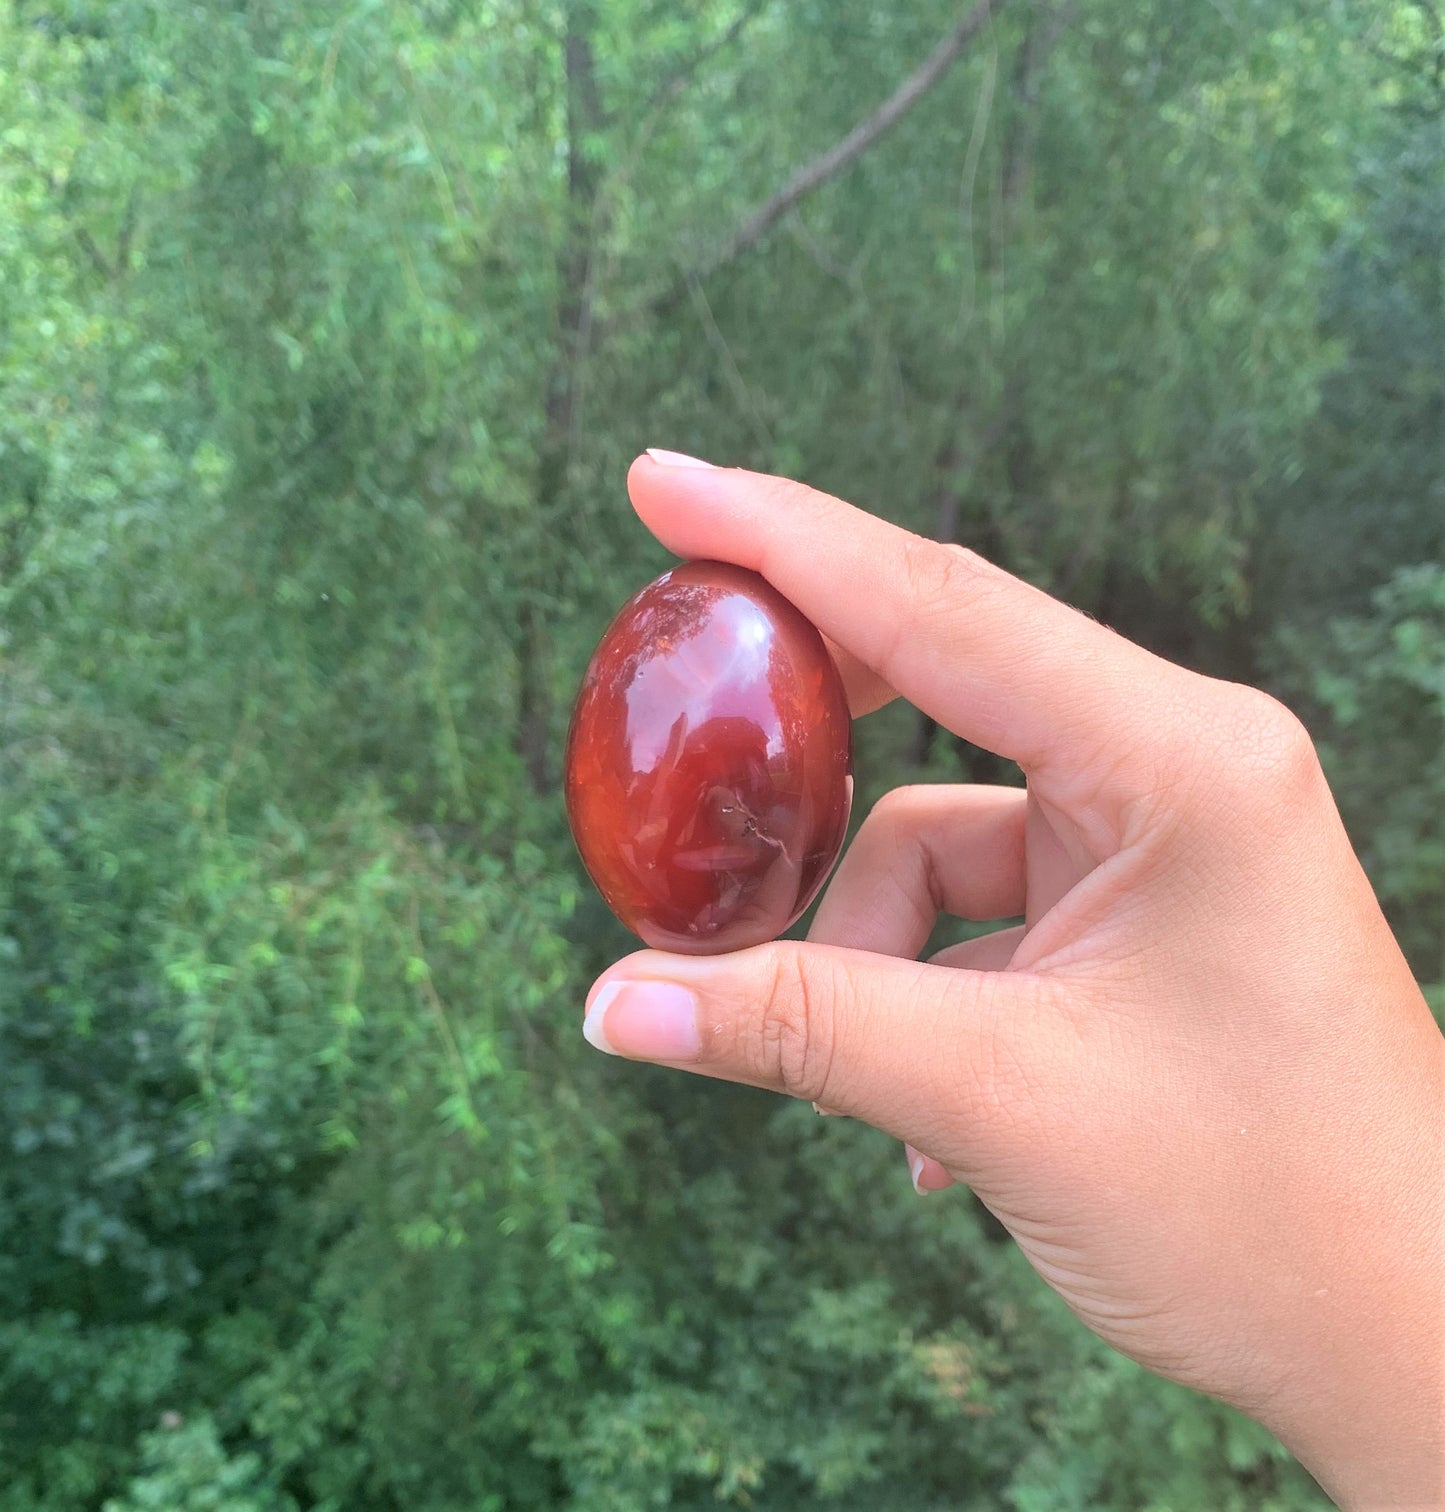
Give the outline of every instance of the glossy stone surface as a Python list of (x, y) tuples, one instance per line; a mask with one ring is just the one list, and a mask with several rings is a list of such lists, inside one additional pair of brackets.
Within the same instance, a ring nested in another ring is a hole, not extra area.
[(566, 796), (569, 820), (585, 865), (613, 912), (650, 947), (692, 953), (721, 952), (773, 939), (796, 920), (817, 893), (842, 848), (851, 800), (851, 724), (842, 682), (816, 628), (759, 575), (729, 564), (690, 561), (649, 584), (625, 605), (598, 644), (578, 695), (567, 749)]

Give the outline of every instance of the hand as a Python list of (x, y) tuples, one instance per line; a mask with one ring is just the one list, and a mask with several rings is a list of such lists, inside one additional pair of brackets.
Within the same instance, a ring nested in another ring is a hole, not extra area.
[[(899, 692), (950, 730), (1020, 763), (1028, 791), (961, 786), (898, 789), (867, 817), (821, 905), (808, 943), (781, 942), (711, 959), (638, 952), (607, 971), (589, 995), (587, 1037), (611, 1052), (777, 1090), (869, 1122), (909, 1143), (921, 1187), (967, 1181), (1082, 1320), (1115, 1347), (1164, 1375), (1220, 1397), (1267, 1424), (1349, 1507), (1445, 1506), (1445, 1046), (1352, 851), (1305, 730), (1283, 706), (1257, 690), (1204, 678), (1162, 660), (962, 549), (927, 542), (798, 484), (664, 455), (635, 462), (628, 483), (642, 521), (677, 555), (732, 560), (762, 572), (829, 637), (859, 714)], [(978, 920), (1023, 915), (1024, 926), (956, 946), (928, 964), (915, 961), (939, 911)]]

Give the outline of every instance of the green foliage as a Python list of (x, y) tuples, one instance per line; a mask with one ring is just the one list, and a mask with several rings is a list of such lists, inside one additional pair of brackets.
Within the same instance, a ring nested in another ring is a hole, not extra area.
[(174, 1412), (162, 1429), (145, 1435), (141, 1442), (142, 1469), (120, 1498), (106, 1500), (103, 1512), (296, 1512), (297, 1502), (277, 1490), (264, 1474), (257, 1455), (248, 1452), (231, 1457), (221, 1445), (214, 1422), (207, 1415), (187, 1424)]
[(1445, 985), (1445, 934), (1439, 906), (1445, 897), (1445, 564), (1431, 563), (1398, 569), (1372, 596), (1369, 614), (1334, 618), (1322, 644), (1287, 626), (1280, 634), (1280, 652), (1295, 683), (1320, 710), (1321, 754), (1373, 882), (1420, 979), (1439, 993)]
[[(4, 1512), (367, 1512), (824, 1506), (866, 1512), (1322, 1509), (1312, 1483), (1260, 1429), (1122, 1362), (1085, 1334), (959, 1193), (918, 1204), (887, 1140), (754, 1094), (599, 1061), (575, 1033), (586, 982), (628, 943), (579, 874), (553, 786), (571, 690), (607, 614), (664, 560), (621, 504), (622, 468), (648, 442), (802, 473), (922, 530), (951, 530), (1160, 648), (1236, 678), (1270, 676), (1310, 714), (1365, 859), (1422, 978), (1445, 982), (1441, 503), (1440, 95), (1419, 7), (1397, 3), (1379, 26), (1255, 0), (1010, 8), (914, 112), (740, 259), (709, 268), (738, 219), (887, 95), (956, 19), (954, 5), (557, 3), (317, 0), (198, 6), (143, 0), (0, 0), (0, 1432)], [(916, 775), (1000, 774), (890, 709), (862, 730), (865, 793)]]

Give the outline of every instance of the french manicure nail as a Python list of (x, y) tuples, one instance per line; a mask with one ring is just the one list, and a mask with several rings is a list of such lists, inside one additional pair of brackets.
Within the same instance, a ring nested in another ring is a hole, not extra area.
[(595, 1049), (607, 1054), (614, 1055), (618, 1053), (611, 1044), (604, 1030), (604, 1019), (607, 1008), (621, 989), (623, 983), (613, 982), (603, 987), (587, 1007), (582, 1028), (584, 1037)]
[(674, 451), (648, 447), (646, 451), (648, 456), (660, 466), (674, 468), (714, 469), (714, 464), (698, 458)]
[(593, 998), (584, 1017), (583, 1033), (589, 1044), (602, 1052), (640, 1060), (682, 1063), (696, 1061), (701, 1055), (701, 1039), (697, 1023), (697, 1001), (693, 993), (673, 982), (620, 980), (607, 983)]

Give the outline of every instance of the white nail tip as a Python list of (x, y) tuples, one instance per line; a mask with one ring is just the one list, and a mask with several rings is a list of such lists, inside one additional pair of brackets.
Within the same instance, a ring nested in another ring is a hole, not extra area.
[(655, 448), (647, 448), (646, 453), (657, 464), (664, 467), (681, 468), (712, 469), (714, 464), (701, 459), (677, 452)]
[(924, 1167), (924, 1159), (921, 1155), (915, 1154), (910, 1159), (909, 1164), (910, 1174), (915, 1191), (920, 1195), (925, 1195), (924, 1189), (920, 1186), (921, 1177)]
[(605, 1054), (614, 1055), (618, 1053), (606, 1037), (604, 1021), (607, 1008), (624, 986), (619, 982), (612, 982), (603, 987), (594, 998), (584, 1017), (583, 1030), (584, 1038), (592, 1047)]

